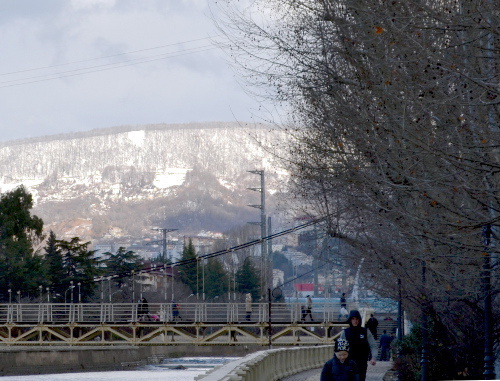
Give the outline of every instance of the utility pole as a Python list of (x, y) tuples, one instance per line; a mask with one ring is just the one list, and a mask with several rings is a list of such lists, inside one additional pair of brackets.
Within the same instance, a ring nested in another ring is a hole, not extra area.
[(246, 188), (250, 190), (256, 191), (261, 193), (261, 203), (258, 205), (247, 205), (261, 210), (261, 219), (260, 223), (250, 223), (252, 224), (261, 226), (261, 296), (265, 296), (267, 288), (267, 277), (268, 279), (267, 270), (267, 246), (264, 237), (266, 237), (266, 231), (267, 233), (266, 225), (265, 202), (265, 178), (264, 170), (250, 170), (249, 173), (256, 174), (260, 176), (260, 180), (261, 184), (260, 188), (252, 187), (254, 188)]
[[(167, 259), (167, 233), (179, 230), (178, 229), (162, 228), (155, 228), (151, 230), (153, 230), (162, 232), (162, 241), (161, 239), (162, 245), (162, 261), (166, 261)], [(161, 241), (155, 241), (151, 243), (156, 243)], [(171, 259), (173, 258), (168, 258)]]
[[(270, 238), (267, 242), (267, 249), (268, 265), (269, 273), (268, 275), (269, 283), (268, 287), (272, 289), (273, 289), (274, 285), (273, 284), (273, 273), (274, 263), (273, 258), (272, 241)], [(267, 236), (270, 237), (272, 236), (272, 221), (271, 217), (267, 217)]]

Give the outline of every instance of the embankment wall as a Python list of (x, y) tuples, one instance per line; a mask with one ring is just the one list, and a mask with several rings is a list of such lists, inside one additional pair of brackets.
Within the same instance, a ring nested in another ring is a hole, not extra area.
[(211, 357), (223, 356), (236, 357), (243, 356), (263, 348), (256, 346), (245, 347), (241, 346), (200, 346), (181, 345), (177, 346), (146, 346), (130, 347), (110, 346), (68, 347), (42, 346), (32, 347), (6, 347), (0, 348), (0, 376), (13, 375), (45, 374), (54, 373), (109, 370), (120, 370), (133, 368), (142, 365), (160, 363), (163, 359), (170, 358), (202, 356)]

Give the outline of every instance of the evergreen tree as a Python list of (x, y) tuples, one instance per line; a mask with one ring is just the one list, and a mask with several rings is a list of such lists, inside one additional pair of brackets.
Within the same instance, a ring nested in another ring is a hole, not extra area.
[[(81, 243), (79, 237), (73, 237), (71, 241), (59, 240), (57, 242), (58, 247), (61, 251), (63, 259), (63, 265), (65, 273), (65, 277), (62, 281), (64, 287), (69, 288), (72, 280), (75, 289), (71, 290), (74, 294), (74, 300), (76, 300), (77, 292), (81, 292), (82, 301), (88, 299), (93, 295), (95, 287), (94, 278), (100, 274), (99, 261), (94, 258), (95, 251), (89, 251), (88, 247), (91, 242)], [(76, 290), (76, 285), (80, 283), (79, 290)]]
[(259, 272), (252, 262), (249, 256), (244, 261), (241, 267), (237, 270), (236, 275), (237, 291), (244, 294), (251, 293), (254, 300), (257, 300), (259, 297), (260, 285), (260, 277)]
[(184, 244), (183, 251), (181, 258), (181, 263), (178, 270), (179, 274), (180, 280), (189, 287), (194, 294), (198, 293), (197, 286), (199, 276), (201, 275), (198, 261), (195, 249), (191, 239), (188, 240), (188, 245)]
[(128, 276), (130, 275), (133, 270), (138, 271), (143, 268), (143, 261), (141, 257), (137, 255), (132, 251), (126, 251), (124, 247), (120, 247), (115, 254), (108, 252), (103, 254), (109, 257), (104, 261), (106, 268), (105, 272), (107, 276), (116, 275), (115, 282), (118, 288), (122, 288), (126, 281)]
[(228, 291), (228, 275), (221, 262), (217, 258), (213, 258), (208, 260), (204, 270), (205, 278), (205, 291), (207, 299), (212, 299), (216, 296), (221, 296)]
[(65, 292), (65, 286), (61, 282), (66, 276), (64, 269), (63, 262), (63, 257), (57, 241), (55, 233), (52, 231), (50, 231), (48, 240), (44, 249), (45, 251), (45, 259), (44, 263), (47, 274), (47, 281), (51, 288), (53, 293), (57, 294), (61, 294)]
[(41, 259), (33, 249), (43, 238), (43, 222), (39, 217), (31, 215), (30, 210), (33, 206), (32, 197), (22, 185), (12, 191), (1, 195), (0, 201), (0, 298), (8, 300), (8, 290), (11, 289), (12, 293), (19, 291), (24, 294), (38, 295), (38, 287), (46, 283)]

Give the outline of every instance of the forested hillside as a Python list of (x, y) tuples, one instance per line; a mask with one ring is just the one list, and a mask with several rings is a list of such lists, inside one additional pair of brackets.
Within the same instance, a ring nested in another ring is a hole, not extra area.
[(278, 145), (284, 137), (283, 133), (262, 125), (242, 125), (234, 123), (208, 123), (204, 124), (125, 126), (74, 134), (51, 136), (27, 140), (8, 142), (0, 145), (0, 190), (4, 192), (24, 183), (32, 193), (35, 203), (34, 213), (42, 217), (46, 225), (64, 236), (78, 235), (88, 239), (95, 239), (107, 234), (139, 236), (153, 226), (173, 226), (192, 232), (199, 230), (222, 231), (258, 218), (258, 212), (246, 205), (260, 202), (259, 195), (245, 188), (260, 186), (259, 177), (246, 172), (253, 169), (265, 169), (270, 208), (272, 204), (272, 196), (286, 177), (281, 176), (273, 154), (267, 148)]

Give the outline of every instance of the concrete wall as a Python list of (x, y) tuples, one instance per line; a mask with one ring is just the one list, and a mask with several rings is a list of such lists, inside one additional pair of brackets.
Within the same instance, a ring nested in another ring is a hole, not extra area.
[(109, 370), (120, 370), (148, 364), (160, 363), (164, 358), (174, 358), (190, 356), (244, 356), (259, 349), (259, 347), (227, 346), (202, 346), (181, 345), (177, 346), (103, 347), (57, 347), (53, 346), (41, 347), (0, 347), (0, 376), (11, 375), (45, 374), (52, 373)]
[(321, 368), (327, 360), (333, 357), (333, 346), (315, 346), (313, 347), (283, 348), (256, 352), (248, 355), (241, 359), (236, 360), (216, 368), (204, 375), (198, 376), (195, 380), (212, 381), (274, 381), (314, 368)]

